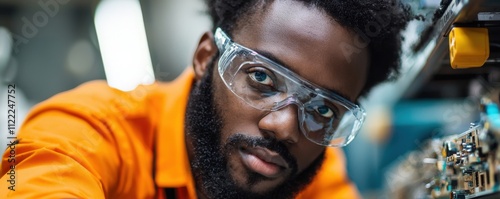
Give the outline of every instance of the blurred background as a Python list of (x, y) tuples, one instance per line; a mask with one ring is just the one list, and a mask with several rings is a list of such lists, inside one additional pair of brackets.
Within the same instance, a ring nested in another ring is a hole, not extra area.
[[(2, 104), (6, 104), (6, 86), (15, 83), (19, 124), (33, 105), (57, 93), (71, 89), (87, 81), (105, 78), (111, 86), (130, 91), (135, 85), (155, 81), (169, 81), (177, 77), (191, 62), (191, 56), (202, 33), (212, 28), (202, 0), (0, 0), (0, 72)], [(471, 123), (478, 119), (477, 97), (485, 84), (499, 82), (500, 72), (492, 65), (498, 65), (498, 59), (490, 59), (484, 67), (470, 70), (454, 70), (449, 67), (447, 40), (440, 36), (450, 24), (438, 24), (449, 5), (463, 5), (446, 20), (459, 19), (460, 10), (495, 1), (474, 1), (474, 6), (469, 6), (469, 1), (433, 0), (406, 0), (415, 12), (420, 13), (426, 20), (412, 22), (404, 33), (405, 38), (402, 62), (402, 76), (396, 81), (379, 86), (362, 103), (369, 113), (363, 131), (345, 150), (347, 159), (349, 175), (366, 198), (378, 198), (383, 196), (388, 169), (410, 151), (419, 148), (425, 140), (437, 136), (465, 131)], [(2, 130), (1, 143), (5, 147), (7, 134)], [(498, 55), (498, 47), (492, 47), (492, 55)], [(6, 120), (2, 114), (0, 126), (6, 126)]]

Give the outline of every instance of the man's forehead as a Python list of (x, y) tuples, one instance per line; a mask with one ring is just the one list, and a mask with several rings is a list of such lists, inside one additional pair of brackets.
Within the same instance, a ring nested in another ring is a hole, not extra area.
[(258, 4), (244, 17), (240, 18), (237, 24), (237, 29), (241, 29), (242, 26), (251, 25), (255, 23), (261, 24), (266, 33), (276, 33), (276, 30), (283, 29), (293, 30), (294, 32), (316, 38), (320, 38), (325, 37), (324, 33), (328, 32), (327, 30), (334, 20), (325, 12), (319, 8), (311, 5), (306, 5), (305, 2), (290, 0), (281, 0), (277, 1), (262, 1), (262, 3)]

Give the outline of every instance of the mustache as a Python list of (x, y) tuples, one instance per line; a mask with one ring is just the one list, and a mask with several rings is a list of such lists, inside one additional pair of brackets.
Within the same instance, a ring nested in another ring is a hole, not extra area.
[(291, 174), (296, 176), (298, 168), (296, 159), (290, 153), (285, 144), (281, 142), (274, 138), (266, 138), (250, 136), (245, 135), (240, 133), (236, 133), (236, 134), (229, 136), (225, 145), (224, 146), (224, 150), (229, 151), (232, 149), (238, 149), (242, 146), (267, 148), (268, 150), (273, 151), (277, 153), (287, 162), (289, 166), (292, 170)]

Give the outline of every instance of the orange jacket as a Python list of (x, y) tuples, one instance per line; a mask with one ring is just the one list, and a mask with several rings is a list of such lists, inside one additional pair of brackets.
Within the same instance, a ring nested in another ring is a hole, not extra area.
[[(85, 84), (75, 89), (55, 96), (35, 107), (27, 117), (18, 134), (19, 143), (14, 148), (15, 163), (8, 161), (11, 150), (7, 149), (3, 156), (0, 175), (1, 177), (0, 198), (87, 198), (91, 199), (110, 198), (165, 198), (162, 188), (175, 187), (178, 198), (195, 199), (196, 195), (184, 143), (184, 117), (187, 100), (194, 76), (192, 69), (188, 69), (176, 80), (170, 83), (158, 83), (147, 86), (141, 86), (130, 92), (124, 92), (108, 87), (104, 81), (96, 81)], [(358, 198), (357, 190), (348, 180), (344, 166), (343, 152), (339, 149), (328, 148), (327, 157), (323, 167), (310, 186), (300, 194), (299, 198), (309, 199), (314, 198)], [(14, 181), (7, 181), (14, 176)], [(8, 189), (9, 185), (15, 191)]]

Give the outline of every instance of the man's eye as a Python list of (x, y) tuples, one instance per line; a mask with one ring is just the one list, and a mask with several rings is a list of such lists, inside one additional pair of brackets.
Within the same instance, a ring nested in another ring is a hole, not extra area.
[(273, 86), (273, 81), (270, 76), (265, 73), (265, 72), (260, 71), (256, 71), (254, 72), (250, 72), (249, 75), (252, 80), (261, 84), (263, 84), (269, 86)]
[(328, 118), (332, 118), (334, 116), (334, 112), (329, 108), (326, 106), (319, 106), (315, 107), (315, 110), (323, 117)]

